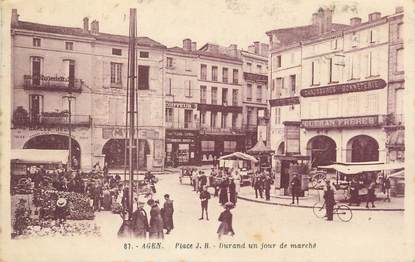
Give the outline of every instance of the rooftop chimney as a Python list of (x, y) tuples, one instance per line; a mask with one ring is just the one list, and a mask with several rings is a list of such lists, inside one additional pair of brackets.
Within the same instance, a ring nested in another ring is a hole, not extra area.
[(248, 48), (248, 52), (253, 53), (255, 53), (255, 46), (253, 45), (249, 45)]
[(401, 6), (399, 6), (395, 8), (395, 13), (400, 13), (404, 12), (404, 8)]
[(319, 34), (323, 34), (329, 32), (331, 32), (332, 24), (332, 16), (333, 10), (332, 10), (328, 8), (324, 9), (323, 8), (319, 8), (318, 12), (313, 14), (313, 25), (319, 26), (318, 27), (318, 32)]
[(93, 20), (91, 23), (91, 30), (92, 34), (98, 34), (99, 32), (99, 22), (97, 20)]
[(317, 25), (318, 23), (318, 14), (317, 13), (313, 13), (312, 16), (312, 25)]
[(254, 44), (254, 49), (255, 47), (254, 52), (256, 54), (260, 54), (260, 42), (259, 41), (255, 41)]
[(228, 49), (229, 55), (233, 57), (237, 57), (238, 56), (237, 51), (237, 46), (236, 44), (233, 44), (229, 45)]
[(381, 18), (381, 13), (379, 12), (372, 12), (374, 13), (370, 13), (368, 16), (369, 22), (375, 21)]
[(88, 32), (89, 30), (89, 19), (88, 17), (84, 17), (83, 20), (83, 30), (84, 32)]
[(11, 21), (11, 25), (13, 26), (17, 26), (19, 21), (19, 14), (17, 13), (17, 9), (12, 9)]
[(361, 24), (362, 19), (358, 17), (354, 17), (350, 19), (350, 25), (352, 26), (356, 26), (360, 24)]
[(187, 51), (191, 51), (192, 49), (192, 43), (191, 39), (187, 38), (188, 39), (184, 39), (183, 42), (183, 49)]
[(197, 49), (197, 42), (191, 42), (191, 51), (196, 51)]

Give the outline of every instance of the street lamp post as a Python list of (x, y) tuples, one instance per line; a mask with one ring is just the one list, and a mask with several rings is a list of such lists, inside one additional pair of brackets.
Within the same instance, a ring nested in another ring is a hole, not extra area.
[(68, 119), (69, 128), (68, 135), (68, 142), (69, 160), (67, 166), (68, 171), (70, 171), (72, 168), (72, 140), (71, 135), (72, 137), (71, 131), (72, 127), (71, 118), (72, 115), (71, 102), (76, 98), (70, 94), (72, 93), (69, 93), (68, 96), (64, 96), (64, 98), (68, 99), (68, 112), (69, 110)]

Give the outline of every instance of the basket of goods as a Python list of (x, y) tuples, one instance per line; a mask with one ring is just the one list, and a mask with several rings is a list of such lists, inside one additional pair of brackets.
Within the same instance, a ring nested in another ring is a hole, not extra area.
[(90, 205), (90, 201), (89, 197), (79, 193), (71, 192), (65, 192), (53, 190), (48, 190), (40, 189), (35, 191), (34, 198), (34, 204), (40, 207), (40, 217), (44, 219), (54, 218), (54, 212), (56, 208), (56, 202), (58, 198), (65, 198), (68, 203), (69, 214), (67, 219), (72, 220), (90, 220), (94, 218), (94, 213), (93, 209)]

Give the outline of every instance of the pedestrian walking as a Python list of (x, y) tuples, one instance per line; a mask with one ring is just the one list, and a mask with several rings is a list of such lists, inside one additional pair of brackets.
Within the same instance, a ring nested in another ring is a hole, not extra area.
[(234, 183), (234, 179), (232, 178), (230, 179), (229, 188), (229, 201), (233, 203), (234, 207), (235, 206), (237, 201), (236, 184)]
[(134, 237), (139, 238), (145, 239), (147, 237), (147, 233), (149, 230), (149, 226), (148, 221), (147, 214), (143, 207), (144, 207), (144, 202), (138, 202), (136, 211), (133, 213), (132, 217), (133, 233)]
[(258, 197), (258, 193), (261, 199), (262, 197), (263, 199), (263, 182), (259, 173), (258, 173), (255, 178), (254, 181), (255, 185), (254, 183), (255, 195), (257, 199)]
[(228, 183), (227, 179), (223, 179), (219, 186), (219, 202), (222, 206), (223, 205), (228, 202)]
[(148, 199), (147, 203), (151, 208), (150, 213), (149, 234), (149, 238), (156, 239), (162, 239), (164, 238), (163, 225), (163, 221), (161, 215), (161, 211), (157, 204), (153, 199)]
[(270, 199), (270, 192), (272, 181), (271, 177), (268, 174), (265, 178), (264, 182), (265, 196), (266, 200), (269, 201)]
[(204, 218), (204, 213), (206, 213), (206, 220), (209, 220), (208, 213), (208, 202), (210, 198), (211, 197), (209, 191), (208, 193), (207, 188), (208, 187), (204, 186), (199, 196), (199, 197), (201, 201), (201, 207), (202, 211), (201, 216), (199, 219), (199, 220), (203, 220)]
[(375, 179), (372, 179), (368, 187), (366, 206), (366, 208), (369, 208), (369, 203), (371, 203), (373, 209), (375, 206), (374, 204), (376, 196), (375, 195), (375, 190), (376, 186)]
[(334, 193), (333, 189), (331, 188), (330, 183), (328, 180), (326, 183), (326, 190), (324, 193), (323, 197), (325, 201), (326, 213), (327, 219), (328, 221), (332, 221), (333, 219), (333, 209), (335, 204)]
[(298, 174), (295, 174), (293, 179), (291, 181), (290, 186), (291, 184), (292, 198), (292, 203), (290, 204), (294, 204), (296, 198), (297, 206), (299, 203), (299, 196), (301, 188), (301, 184), (300, 180), (298, 176)]
[(200, 180), (199, 192), (201, 192), (204, 186), (207, 185), (207, 177), (203, 171), (201, 171)]
[(164, 197), (165, 201), (163, 207), (163, 223), (164, 227), (167, 231), (166, 230), (166, 234), (169, 234), (174, 227), (173, 220), (174, 207), (173, 206), (173, 200), (171, 200), (169, 194), (165, 194)]
[(386, 201), (391, 202), (390, 195), (390, 187), (391, 189), (390, 179), (389, 177), (385, 177), (383, 180), (383, 186), (385, 195), (386, 193), (386, 198), (383, 200)]
[(197, 173), (196, 169), (192, 169), (192, 177), (193, 191), (197, 191), (198, 184)]
[(225, 210), (221, 213), (218, 219), (218, 221), (220, 221), (221, 222), (217, 231), (218, 236), (219, 240), (221, 239), (222, 235), (226, 235), (230, 233), (232, 237), (235, 234), (233, 229), (232, 222), (232, 214), (230, 211), (231, 208), (233, 208), (233, 204), (231, 202), (227, 202), (224, 206)]

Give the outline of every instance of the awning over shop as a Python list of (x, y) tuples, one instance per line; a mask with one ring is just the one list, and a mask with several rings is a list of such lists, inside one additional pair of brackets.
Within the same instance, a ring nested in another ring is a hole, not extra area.
[(245, 160), (250, 161), (256, 163), (259, 161), (254, 157), (250, 155), (240, 152), (235, 152), (233, 153), (228, 155), (222, 156), (217, 160)]
[(386, 146), (389, 148), (404, 148), (405, 146), (405, 135), (404, 130), (396, 130), (391, 134), (388, 142)]
[(11, 161), (19, 163), (27, 163), (48, 164), (59, 163), (63, 164), (67, 164), (69, 154), (68, 150), (52, 150), (30, 149), (16, 149), (11, 151)]
[(364, 172), (382, 171), (393, 170), (404, 169), (404, 163), (389, 163), (389, 164), (374, 162), (376, 163), (339, 163), (326, 166), (320, 166), (317, 168), (329, 169), (333, 169), (337, 171), (347, 175), (356, 174)]

